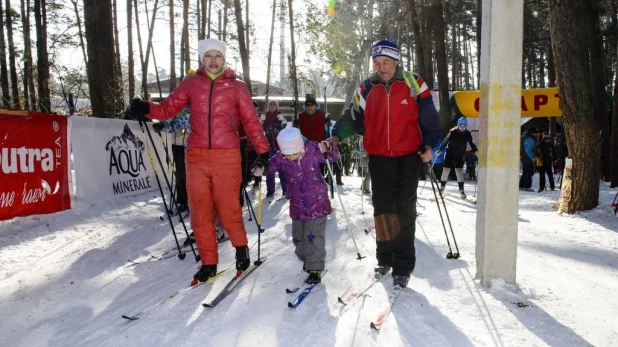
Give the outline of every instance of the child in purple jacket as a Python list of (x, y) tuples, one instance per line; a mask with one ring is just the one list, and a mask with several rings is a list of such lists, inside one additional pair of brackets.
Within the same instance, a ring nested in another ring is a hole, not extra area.
[(292, 230), (295, 253), (304, 264), (304, 270), (310, 274), (305, 282), (312, 284), (320, 283), (325, 261), (325, 240), (326, 216), (332, 212), (327, 186), (320, 171), (320, 164), (326, 162), (324, 152), (332, 163), (339, 160), (339, 153), (336, 146), (331, 146), (329, 141), (316, 142), (304, 139), (298, 128), (287, 127), (278, 134), (277, 139), (280, 149), (269, 161), (269, 172), (283, 171), (288, 181), (288, 187), (285, 196), (290, 202), (290, 216), (292, 220)]

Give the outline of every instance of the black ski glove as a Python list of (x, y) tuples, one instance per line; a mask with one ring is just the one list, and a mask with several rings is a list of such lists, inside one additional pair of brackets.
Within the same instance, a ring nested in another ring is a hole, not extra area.
[(251, 171), (253, 176), (257, 177), (261, 177), (262, 176), (268, 172), (269, 152), (265, 152), (265, 153), (260, 154), (258, 159), (256, 160), (252, 166)]
[(160, 122), (158, 123), (153, 123), (152, 128), (153, 126), (153, 130), (157, 133), (160, 134), (164, 127), (164, 124)]
[(131, 102), (131, 111), (139, 115), (144, 115), (150, 113), (150, 108), (148, 103), (144, 101), (138, 96), (135, 96)]

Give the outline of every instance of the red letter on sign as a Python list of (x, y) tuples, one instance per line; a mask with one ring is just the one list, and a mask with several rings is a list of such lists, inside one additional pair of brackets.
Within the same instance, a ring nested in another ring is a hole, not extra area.
[(474, 104), (475, 110), (478, 112), (480, 112), (480, 108), (479, 104), (480, 102), (480, 98), (476, 98)]
[(548, 103), (548, 97), (545, 95), (535, 95), (534, 98), (534, 110), (537, 111), (541, 108), (539, 107), (545, 105)]
[(522, 111), (528, 111), (524, 96), (522, 94), (521, 99), (521, 105)]

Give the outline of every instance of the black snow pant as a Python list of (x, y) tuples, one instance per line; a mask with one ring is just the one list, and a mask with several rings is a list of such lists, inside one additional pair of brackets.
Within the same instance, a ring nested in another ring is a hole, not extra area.
[(539, 174), (539, 190), (541, 191), (545, 189), (546, 188), (545, 179), (545, 175), (547, 175), (549, 183), (550, 188), (554, 191), (555, 187), (553, 175), (553, 170), (551, 158), (544, 158), (543, 160), (543, 164), (542, 166), (538, 168)]
[(182, 145), (171, 145), (173, 157), (176, 181), (176, 202), (180, 205), (187, 205), (188, 201), (187, 199), (186, 180), (185, 157), (185, 147)]
[(392, 266), (394, 275), (410, 276), (414, 269), (416, 260), (414, 243), (415, 232), (417, 190), (419, 178), (419, 169), (422, 164), (421, 158), (415, 153), (398, 157), (390, 157), (369, 155), (369, 168), (373, 193), (372, 198), (374, 209), (374, 218), (376, 234), (376, 243), (377, 247), (376, 254), (378, 265)]
[(522, 155), (520, 158), (522, 165), (522, 174), (520, 178), (519, 184), (519, 188), (531, 188), (532, 184), (532, 178), (534, 174), (534, 165), (532, 159), (526, 155)]

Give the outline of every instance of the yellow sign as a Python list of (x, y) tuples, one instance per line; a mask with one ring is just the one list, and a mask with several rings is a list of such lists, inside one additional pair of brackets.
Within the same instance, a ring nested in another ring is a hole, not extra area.
[[(562, 116), (559, 106), (559, 97), (557, 88), (543, 88), (541, 89), (522, 89), (521, 103), (522, 117), (557, 117)], [(451, 101), (456, 110), (462, 115), (469, 118), (478, 118), (480, 106), (480, 93), (478, 89), (473, 91), (457, 91), (453, 93)]]

